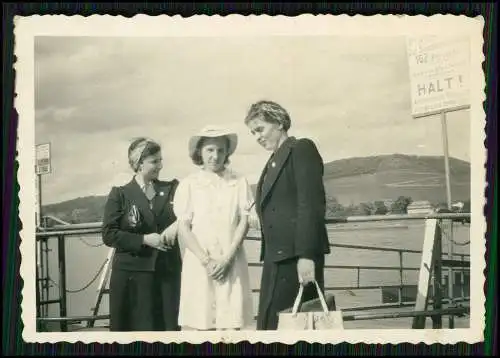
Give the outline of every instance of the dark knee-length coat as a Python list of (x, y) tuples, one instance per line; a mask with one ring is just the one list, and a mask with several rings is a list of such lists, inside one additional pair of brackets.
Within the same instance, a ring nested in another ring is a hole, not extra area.
[[(170, 297), (162, 297), (162, 300), (170, 302), (178, 302), (180, 293), (180, 275), (182, 262), (177, 241), (174, 247), (166, 252), (159, 251), (142, 243), (144, 235), (152, 233), (160, 233), (177, 220), (173, 210), (173, 197), (178, 184), (178, 180), (166, 181), (157, 180), (153, 182), (156, 194), (152, 201), (152, 208), (134, 177), (129, 183), (120, 187), (113, 187), (110, 192), (105, 206), (103, 222), (103, 240), (106, 245), (116, 249), (112, 265), (112, 270), (119, 270), (135, 272), (157, 272), (164, 277), (169, 276), (171, 292), (167, 293)], [(110, 305), (119, 306), (128, 297), (118, 297), (110, 292)], [(147, 316), (155, 315), (155, 312), (148, 311), (143, 314)], [(171, 317), (172, 322), (177, 322), (177, 317)], [(150, 297), (151, 303), (158, 297)], [(172, 315), (176, 315), (176, 309), (172, 309)], [(148, 300), (148, 293), (144, 296)], [(152, 306), (148, 303), (144, 307)]]
[(316, 262), (316, 276), (323, 282), (322, 274), (324, 262), (324, 255), (330, 253), (329, 243), (325, 223), (325, 214), (326, 204), (323, 180), (323, 161), (313, 141), (306, 138), (298, 139), (290, 136), (271, 157), (263, 171), (257, 186), (256, 197), (256, 211), (261, 223), (262, 242), (260, 259), (264, 262), (259, 303), (258, 328), (263, 329), (276, 329), (278, 311), (290, 307), (298, 290), (298, 277), (296, 263), (297, 258), (308, 258)]

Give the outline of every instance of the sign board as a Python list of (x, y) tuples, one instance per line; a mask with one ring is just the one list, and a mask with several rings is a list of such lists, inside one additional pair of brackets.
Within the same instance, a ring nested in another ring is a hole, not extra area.
[(47, 143), (45, 144), (41, 144), (36, 146), (36, 174), (41, 174), (39, 175), (48, 174), (51, 172), (50, 144), (51, 143)]
[(442, 36), (424, 36), (419, 38), (411, 37), (407, 38), (407, 50), (409, 65), (412, 108), (412, 116), (420, 117), (441, 112), (466, 108), (470, 106), (469, 84), (470, 76), (470, 38), (465, 36), (458, 37)]

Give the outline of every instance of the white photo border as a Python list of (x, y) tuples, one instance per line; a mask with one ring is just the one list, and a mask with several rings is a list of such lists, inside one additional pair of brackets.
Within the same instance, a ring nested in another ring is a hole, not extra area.
[[(254, 15), (247, 16), (235, 15), (215, 16), (198, 15), (189, 17), (162, 15), (158, 16), (138, 15), (131, 17), (103, 15), (80, 16), (48, 15), (16, 16), (14, 20), (16, 91), (15, 106), (19, 114), (19, 120), (17, 148), (18, 152), (19, 214), (23, 224), (20, 248), (22, 259), (19, 273), (24, 282), (22, 291), (21, 316), (24, 326), (22, 336), (25, 342), (34, 343), (78, 342), (89, 343), (118, 343), (123, 344), (137, 342), (187, 343), (196, 344), (207, 342), (236, 343), (246, 341), (253, 343), (274, 343), (293, 344), (299, 341), (313, 343), (332, 344), (343, 343), (397, 343), (455, 344), (461, 342), (472, 344), (484, 341), (485, 317), (485, 298), (484, 287), (486, 219), (482, 213), (485, 205), (486, 169), (487, 151), (484, 145), (486, 120), (483, 105), (485, 98), (485, 78), (482, 64), (484, 60), (483, 47), (484, 18), (449, 15), (417, 16), (383, 15), (364, 16), (334, 15), (313, 15), (307, 14), (291, 17), (284, 16)], [(392, 35), (439, 34), (468, 35), (471, 39), (471, 142), (471, 236), (475, 237), (471, 241), (470, 296), (470, 327), (466, 329), (399, 329), (323, 331), (300, 331), (152, 332), (36, 332), (35, 271), (35, 219), (34, 214), (35, 196), (34, 65), (34, 42), (36, 36), (154, 37), (177, 36), (297, 36), (341, 35), (346, 36), (383, 36)]]

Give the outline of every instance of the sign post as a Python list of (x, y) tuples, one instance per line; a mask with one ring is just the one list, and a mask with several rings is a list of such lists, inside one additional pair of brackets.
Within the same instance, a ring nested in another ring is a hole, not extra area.
[(446, 117), (446, 112), (442, 111), (440, 114), (441, 119), (442, 131), (443, 148), (444, 152), (445, 170), (446, 183), (447, 203), (448, 209), (450, 210), (452, 209), (451, 192), (450, 174), (449, 159), (448, 141)]
[[(441, 120), (445, 171), (447, 206), (450, 211), (452, 207), (447, 126), (446, 112), (470, 109), (469, 81), (470, 77), (470, 39), (465, 36), (423, 36), (415, 38), (407, 38), (407, 48), (409, 64), (412, 108), (412, 116), (416, 118), (427, 117), (439, 114)], [(453, 281), (452, 268), (448, 269), (448, 294), (451, 305), (453, 303)], [(448, 245), (448, 259), (453, 260), (453, 226), (451, 221)], [(454, 316), (449, 315), (449, 327), (454, 329)]]
[(427, 117), (439, 114), (442, 124), (442, 130), (443, 148), (445, 160), (446, 189), (448, 210), (452, 209), (447, 131), (446, 118), (447, 112), (462, 110), (470, 108), (469, 78), (470, 74), (470, 38), (463, 36), (424, 36), (416, 38), (412, 37), (407, 38), (407, 48), (409, 65), (412, 107), (412, 116), (416, 118)]
[(42, 188), (42, 175), (49, 174), (51, 173), (50, 143), (44, 143), (36, 146), (36, 159), (35, 170), (37, 177), (37, 187), (36, 218), (37, 222), (36, 223), (37, 227), (42, 227)]
[[(36, 161), (35, 165), (36, 183), (36, 189), (37, 193), (36, 198), (36, 227), (39, 228), (43, 227), (42, 204), (42, 176), (51, 172), (50, 147), (50, 143), (46, 143), (42, 144), (36, 145)], [(36, 239), (36, 246), (37, 282), (37, 298), (41, 301), (48, 299), (44, 293), (43, 287), (47, 287), (47, 282), (43, 281), (43, 271), (41, 263), (43, 259), (43, 255), (41, 243)], [(43, 315), (46, 316), (48, 311), (48, 306), (43, 306)], [(42, 314), (42, 310), (38, 310), (36, 314)]]

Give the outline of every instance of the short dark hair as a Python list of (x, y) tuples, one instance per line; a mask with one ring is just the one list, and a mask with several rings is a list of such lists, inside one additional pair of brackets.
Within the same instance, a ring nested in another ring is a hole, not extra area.
[(275, 102), (267, 100), (261, 100), (251, 105), (251, 106), (245, 118), (244, 123), (247, 124), (252, 120), (256, 118), (261, 118), (265, 121), (269, 123), (273, 123), (282, 124), (284, 130), (288, 131), (291, 126), (291, 121), (290, 117), (288, 113), (282, 106)]
[[(201, 149), (203, 145), (207, 138), (206, 137), (202, 137), (198, 142), (196, 147), (191, 158), (194, 164), (199, 166), (203, 165), (203, 160), (201, 154)], [(230, 155), (228, 154), (227, 153), (224, 163), (226, 165), (230, 163), (229, 159)], [(226, 145), (226, 149), (229, 149), (229, 140), (228, 138), (224, 136), (225, 141)]]

